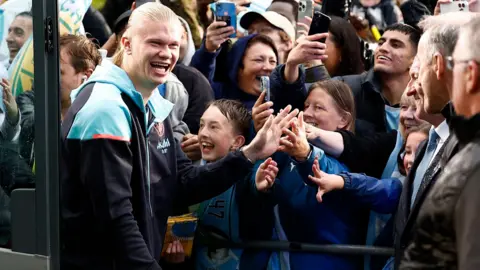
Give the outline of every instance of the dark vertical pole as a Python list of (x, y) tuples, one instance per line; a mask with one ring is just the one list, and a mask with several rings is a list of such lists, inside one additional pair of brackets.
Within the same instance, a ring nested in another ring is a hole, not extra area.
[(58, 7), (57, 0), (33, 0), (32, 10), (34, 21), (34, 89), (36, 98), (35, 103), (35, 124), (36, 194), (37, 248), (37, 254), (50, 255), (50, 269), (59, 269), (59, 252), (60, 248), (59, 233), (59, 145), (60, 133), (59, 128), (60, 124), (59, 79), (58, 25)]

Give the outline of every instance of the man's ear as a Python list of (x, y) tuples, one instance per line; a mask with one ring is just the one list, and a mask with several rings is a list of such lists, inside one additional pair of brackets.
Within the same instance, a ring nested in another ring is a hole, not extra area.
[(85, 75), (87, 78), (88, 79), (92, 74), (94, 70), (90, 68), (85, 71)]
[(236, 150), (241, 148), (245, 143), (245, 137), (241, 135), (236, 135), (238, 136), (235, 136), (232, 146), (232, 149)]
[(132, 11), (136, 9), (136, 1), (133, 1), (132, 5), (131, 6), (131, 11)]
[(440, 53), (436, 52), (433, 57), (432, 62), (435, 73), (438, 80), (440, 80), (443, 78), (445, 70), (445, 63), (444, 58)]
[(287, 47), (287, 51), (291, 51), (293, 49), (293, 45), (294, 43), (291, 39), (289, 42), (288, 40)]
[(129, 38), (124, 35), (121, 39), (121, 43), (124, 48), (124, 49), (127, 54), (131, 54), (131, 42)]
[(480, 78), (480, 73), (479, 64), (473, 61), (469, 61), (468, 65), (467, 65), (465, 73), (467, 85), (467, 93), (472, 94), (476, 94), (474, 93), (478, 91), (478, 85)]

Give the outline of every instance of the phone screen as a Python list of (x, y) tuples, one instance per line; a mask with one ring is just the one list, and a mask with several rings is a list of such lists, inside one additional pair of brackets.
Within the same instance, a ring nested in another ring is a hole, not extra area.
[[(310, 27), (309, 34), (310, 35), (318, 34), (323, 33), (328, 33), (331, 20), (331, 18), (330, 17), (320, 12), (316, 11), (314, 14), (312, 22)], [(319, 40), (320, 42), (325, 43), (325, 39), (321, 39), (323, 40)]]

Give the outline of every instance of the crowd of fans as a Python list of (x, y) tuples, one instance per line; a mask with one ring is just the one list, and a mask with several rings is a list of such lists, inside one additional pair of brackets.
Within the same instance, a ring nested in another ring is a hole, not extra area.
[[(308, 35), (312, 18), (297, 19), (299, 2), (295, 0), (273, 0), (264, 12), (249, 10), (250, 1), (235, 1), (239, 20), (237, 29), (214, 19), (210, 1), (198, 0), (157, 1), (107, 0), (99, 11), (90, 6), (82, 22), (88, 35), (63, 34), (59, 41), (61, 119), (62, 123), (61, 181), (62, 263), (68, 269), (444, 269), (479, 269), (480, 234), (476, 233), (480, 220), (478, 213), (480, 185), (475, 182), (478, 175), (480, 118), (480, 37), (476, 31), (480, 26), (476, 0), (470, 1), (466, 11), (441, 13), (441, 6), (453, 1), (329, 0), (313, 1), (314, 10), (332, 16), (328, 33)], [(16, 95), (7, 77), (0, 84), (3, 89), (0, 122), (0, 247), (11, 248), (9, 203), (12, 189), (35, 186), (35, 88)], [(352, 256), (318, 253), (229, 248), (214, 249), (195, 239), (192, 255), (187, 257), (180, 241), (163, 243), (166, 218), (192, 212), (199, 218), (197, 232), (214, 232), (234, 242), (275, 240), (324, 245), (364, 245), (394, 248), (394, 256)], [(30, 12), (21, 12), (11, 24), (6, 39), (11, 63), (32, 33), (33, 18)], [(270, 77), (270, 101), (261, 87), (261, 76)]]

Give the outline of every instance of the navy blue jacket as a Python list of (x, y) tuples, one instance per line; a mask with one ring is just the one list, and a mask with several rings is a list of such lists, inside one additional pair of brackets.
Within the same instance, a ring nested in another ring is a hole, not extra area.
[[(220, 72), (215, 68), (218, 67), (217, 58), (220, 52), (210, 53), (205, 48), (205, 43), (203, 42), (201, 47), (195, 52), (190, 65), (198, 69), (204, 76), (208, 78), (213, 89), (215, 99), (221, 99), (223, 98), (241, 101), (250, 111), (258, 97), (258, 96), (248, 94), (239, 88), (238, 83), (238, 72), (241, 65), (247, 44), (255, 35), (251, 35), (238, 39), (227, 54), (227, 58), (221, 60), (227, 62), (222, 64), (222, 72), (226, 72), (226, 77), (221, 82), (214, 77), (215, 72)], [(223, 50), (228, 48), (222, 48)]]
[[(397, 179), (389, 179), (379, 180), (362, 174), (346, 173), (348, 168), (336, 160), (324, 154), (322, 150), (314, 147), (312, 154), (307, 161), (299, 163), (292, 160), (286, 155), (275, 155), (275, 159), (281, 169), (273, 189), (273, 193), (278, 202), (281, 223), (289, 241), (317, 244), (343, 244), (364, 245), (370, 209), (382, 213), (391, 213), (396, 209), (402, 187), (401, 182)], [(337, 256), (329, 254), (297, 253), (290, 253), (290, 263), (292, 269), (311, 269), (311, 265), (322, 265), (322, 269), (358, 269), (362, 266), (362, 262), (352, 257)], [(311, 174), (311, 168), (315, 157), (318, 157), (321, 170), (330, 173), (337, 173), (344, 172), (345, 184), (342, 190), (333, 191), (324, 195), (322, 204), (316, 200), (317, 186), (310, 184), (306, 175)]]
[(95, 71), (87, 83), (72, 93), (73, 103), (62, 124), (61, 165), (61, 237), (62, 241), (61, 260), (62, 269), (161, 269), (158, 263), (161, 254), (167, 219), (171, 213), (173, 204), (191, 205), (215, 196), (225, 191), (237, 181), (246, 178), (253, 166), (240, 151), (233, 152), (217, 162), (197, 167), (185, 156), (175, 139), (168, 117), (174, 105), (161, 97), (158, 91), (154, 91), (145, 107), (140, 93), (136, 91), (126, 72), (105, 60)]

